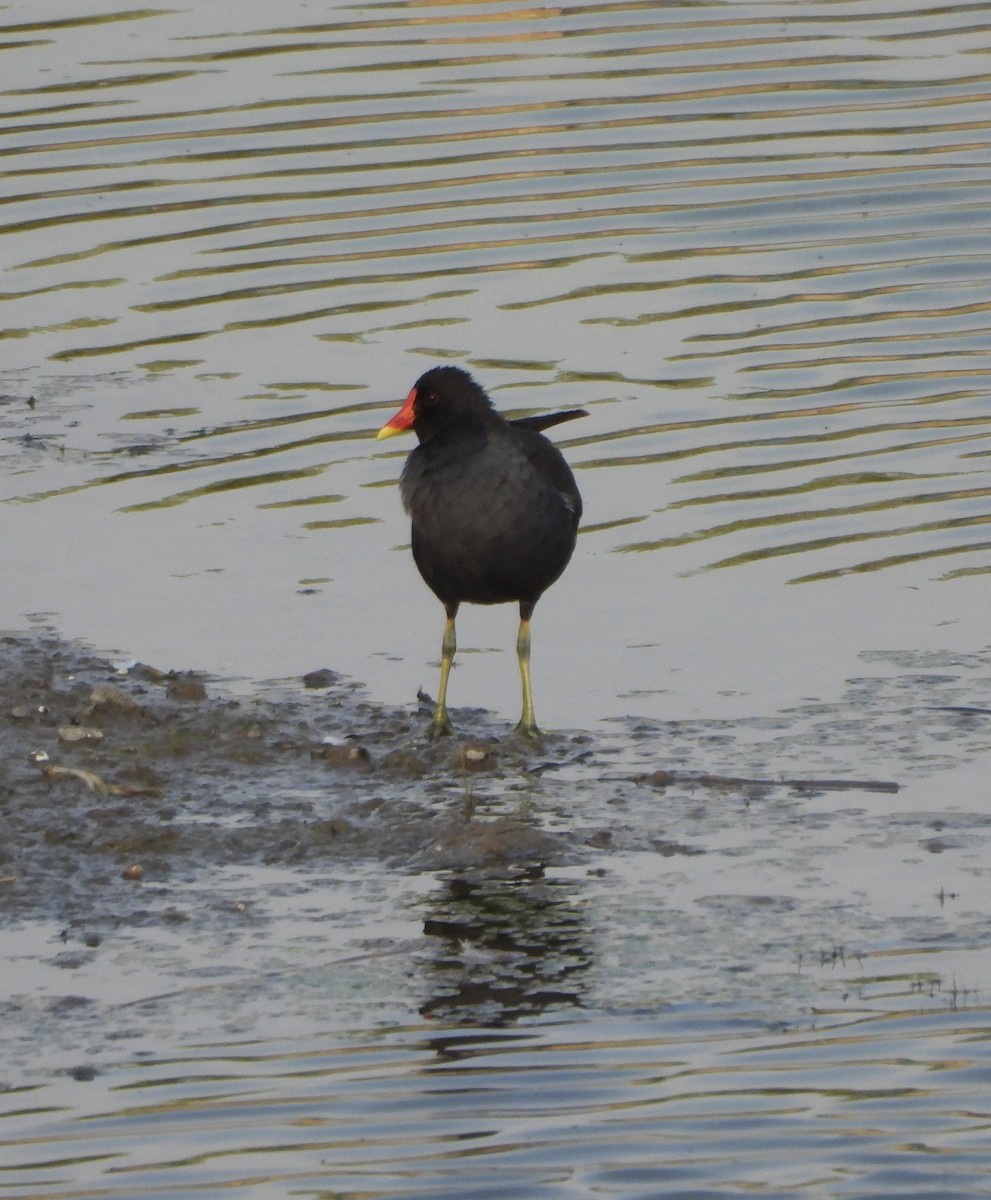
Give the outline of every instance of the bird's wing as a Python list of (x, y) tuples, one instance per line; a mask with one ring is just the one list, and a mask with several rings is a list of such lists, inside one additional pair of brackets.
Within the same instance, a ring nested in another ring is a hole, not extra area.
[[(559, 449), (539, 432), (530, 427), (523, 425), (524, 432), (517, 434), (517, 447), (524, 455), (531, 469), (557, 492), (572, 516), (575, 529), (582, 515), (582, 501), (571, 470)], [(551, 418), (568, 419), (570, 415), (587, 415), (576, 411), (572, 414), (553, 414)]]

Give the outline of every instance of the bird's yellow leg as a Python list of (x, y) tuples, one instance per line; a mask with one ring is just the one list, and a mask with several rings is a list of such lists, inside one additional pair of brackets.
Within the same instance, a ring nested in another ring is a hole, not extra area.
[(429, 733), (431, 737), (452, 734), (454, 731), (448, 715), (446, 699), (449, 677), (456, 649), (455, 607), (453, 611), (448, 607), (442, 643), (441, 672), (437, 699)]
[(521, 605), (521, 617), (517, 642), (517, 651), (523, 691), (523, 708), (521, 718), (514, 731), (523, 736), (530, 737), (539, 737), (540, 731), (536, 724), (532, 693), (530, 665), (530, 621), (529, 614), (524, 615)]

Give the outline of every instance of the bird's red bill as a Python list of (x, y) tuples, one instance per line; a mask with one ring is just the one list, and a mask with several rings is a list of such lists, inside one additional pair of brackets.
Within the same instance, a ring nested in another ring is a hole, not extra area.
[(382, 439), (400, 434), (412, 428), (414, 420), (414, 407), (417, 395), (415, 386), (410, 392), (405, 402), (401, 408), (377, 433), (377, 439)]

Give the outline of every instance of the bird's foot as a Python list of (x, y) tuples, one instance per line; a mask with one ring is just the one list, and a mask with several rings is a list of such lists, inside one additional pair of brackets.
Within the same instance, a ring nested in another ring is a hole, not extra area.
[(455, 732), (454, 728), (446, 714), (440, 717), (435, 715), (431, 722), (426, 735), (429, 740), (435, 740), (442, 737), (453, 736)]
[(527, 721), (522, 719), (515, 727), (513, 731), (513, 736), (525, 738), (532, 741), (538, 740), (543, 736), (542, 732), (533, 720)]

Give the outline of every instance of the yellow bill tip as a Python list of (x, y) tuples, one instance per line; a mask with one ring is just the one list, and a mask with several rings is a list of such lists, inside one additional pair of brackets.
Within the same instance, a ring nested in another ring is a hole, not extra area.
[(406, 430), (387, 422), (376, 434), (376, 440), (381, 440), (404, 433)]

